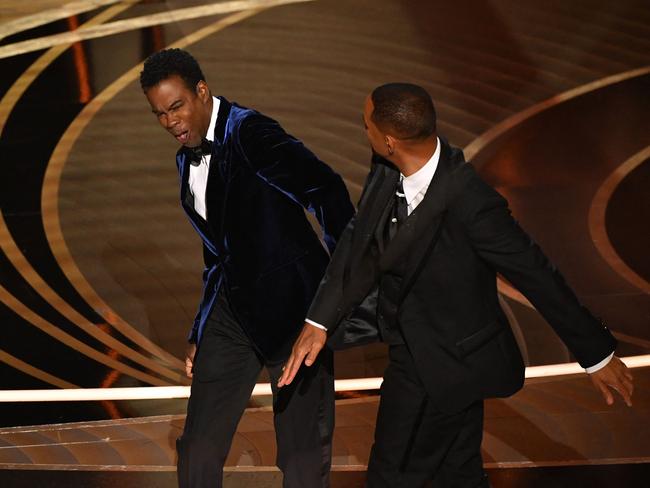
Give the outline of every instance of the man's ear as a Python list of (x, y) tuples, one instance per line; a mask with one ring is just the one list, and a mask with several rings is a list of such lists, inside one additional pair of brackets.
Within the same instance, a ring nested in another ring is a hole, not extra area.
[(210, 97), (210, 91), (208, 86), (206, 82), (202, 80), (197, 83), (196, 88), (196, 92), (199, 97), (203, 102), (207, 102), (207, 101)]
[(394, 153), (396, 140), (395, 138), (388, 134), (387, 133), (384, 137), (384, 141), (387, 149), (388, 154), (391, 155)]

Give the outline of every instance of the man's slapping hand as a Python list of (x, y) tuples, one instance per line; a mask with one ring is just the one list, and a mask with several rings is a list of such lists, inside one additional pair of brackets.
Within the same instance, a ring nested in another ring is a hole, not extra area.
[(278, 387), (282, 387), (291, 383), (295, 377), (304, 360), (305, 366), (311, 366), (314, 362), (318, 354), (325, 344), (327, 337), (327, 332), (309, 323), (305, 323), (301, 332), (292, 349), (291, 355), (283, 368), (283, 372), (278, 382)]

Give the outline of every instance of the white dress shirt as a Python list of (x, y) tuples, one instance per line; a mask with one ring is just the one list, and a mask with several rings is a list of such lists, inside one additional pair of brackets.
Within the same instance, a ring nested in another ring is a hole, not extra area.
[[(405, 197), (408, 205), (407, 210), (409, 215), (421, 202), (424, 198), (438, 166), (441, 151), (440, 146), (440, 141), (438, 138), (435, 152), (426, 164), (416, 172), (407, 177), (400, 174), (402, 181)], [(614, 354), (613, 352), (598, 363), (585, 369), (586, 372), (590, 374), (595, 372), (607, 365), (612, 358)], [(323, 325), (306, 318), (306, 322), (324, 330), (328, 330)]]
[(436, 142), (436, 148), (430, 159), (418, 171), (407, 177), (400, 174), (402, 180), (403, 188), (408, 207), (406, 208), (409, 216), (424, 198), (438, 166), (441, 150), (440, 145), (440, 141), (437, 137)]
[[(207, 219), (206, 202), (206, 192), (211, 155), (206, 154), (202, 156), (201, 162), (198, 166), (190, 165), (188, 184), (194, 199), (194, 207), (196, 211), (203, 219)], [(218, 113), (220, 102), (219, 98), (213, 97), (213, 106), (210, 123), (208, 129), (206, 137), (210, 142), (213, 142)]]

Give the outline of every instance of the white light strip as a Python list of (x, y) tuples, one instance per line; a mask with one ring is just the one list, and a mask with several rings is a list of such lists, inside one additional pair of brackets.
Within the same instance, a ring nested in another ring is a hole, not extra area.
[[(28, 390), (0, 390), (0, 403), (17, 402), (89, 401), (124, 400), (180, 399), (189, 397), (191, 387), (185, 386), (166, 386), (160, 387), (102, 388), (66, 389)], [(584, 369), (577, 363), (567, 363), (526, 368), (526, 378), (533, 378), (568, 375), (584, 373)], [(382, 378), (369, 378), (345, 379), (335, 381), (335, 388), (336, 392), (347, 391), (377, 390), (381, 387)], [(635, 368), (650, 366), (650, 355), (641, 355), (621, 358), (628, 367)], [(255, 386), (252, 396), (271, 395), (271, 385), (267, 383), (260, 383)]]

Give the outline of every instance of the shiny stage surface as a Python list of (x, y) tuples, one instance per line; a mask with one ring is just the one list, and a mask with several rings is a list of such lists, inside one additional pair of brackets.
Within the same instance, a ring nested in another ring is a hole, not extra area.
[[(650, 231), (650, 10), (646, 1), (496, 1), (354, 0), (273, 1), (248, 0), (234, 9), (233, 2), (81, 0), (62, 8), (61, 2), (0, 0), (0, 150), (3, 175), (0, 181), (0, 389), (185, 385), (180, 357), (200, 292), (201, 246), (178, 205), (174, 142), (157, 125), (138, 87), (139, 63), (150, 53), (171, 44), (188, 48), (200, 60), (213, 91), (273, 116), (343, 175), (355, 201), (368, 168), (369, 152), (359, 115), (366, 93), (380, 83), (399, 80), (416, 82), (428, 88), (437, 105), (440, 132), (466, 153), (484, 177), (509, 199), (514, 214), (563, 272), (583, 302), (606, 321), (620, 341), (620, 356), (650, 354)], [(487, 402), (484, 453), (496, 486), (515, 486), (524, 466), (555, 474), (553, 467), (574, 466), (579, 476), (590, 476), (576, 467), (592, 464), (631, 466), (629, 473), (645, 473), (649, 455), (648, 368), (634, 370), (638, 382), (634, 407), (606, 407), (583, 377), (552, 377), (531, 381), (511, 399)], [(63, 403), (0, 403), (0, 479), (12, 479), (25, 468), (135, 469), (173, 469), (173, 441), (182, 425), (185, 402), (178, 399)], [(571, 355), (528, 301), (505, 283), (500, 283), (501, 299), (529, 366), (572, 361)], [(371, 441), (377, 396), (342, 394), (337, 407), (335, 466), (343, 473), (362, 471)], [(266, 397), (252, 399), (229, 458), (233, 478), (258, 475), (273, 483), (273, 439)], [(387, 361), (384, 346), (373, 345), (337, 354), (336, 378), (380, 377)]]

